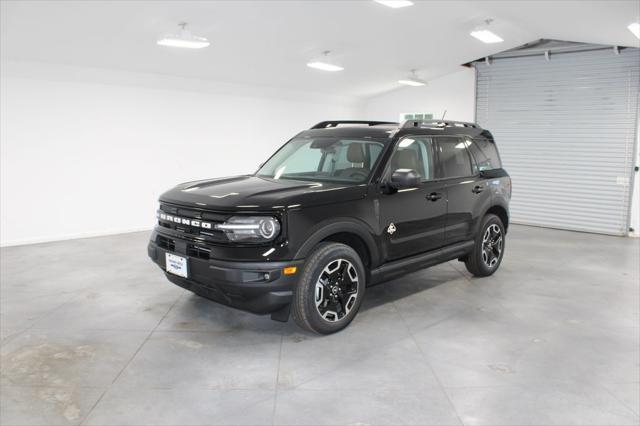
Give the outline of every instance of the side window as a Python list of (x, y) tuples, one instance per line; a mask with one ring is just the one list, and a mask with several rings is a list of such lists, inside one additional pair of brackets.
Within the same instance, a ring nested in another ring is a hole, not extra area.
[(434, 178), (433, 153), (433, 142), (431, 138), (410, 136), (401, 139), (397, 145), (393, 154), (389, 162), (389, 166), (386, 175), (387, 180), (396, 169), (413, 169), (421, 176), (423, 180), (429, 180)]
[(495, 143), (492, 142), (484, 138), (475, 138), (473, 139), (467, 138), (466, 143), (476, 162), (475, 171), (477, 172), (485, 170), (497, 169), (502, 167), (501, 163)]
[(464, 140), (456, 138), (449, 138), (443, 137), (438, 139), (439, 151), (439, 160), (442, 168), (443, 178), (456, 177), (463, 177), (473, 175), (471, 160), (466, 145), (468, 144)]

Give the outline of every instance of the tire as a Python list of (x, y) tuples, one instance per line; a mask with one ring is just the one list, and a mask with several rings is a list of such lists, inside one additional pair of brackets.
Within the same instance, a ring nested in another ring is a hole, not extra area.
[(292, 315), (296, 323), (303, 329), (320, 334), (330, 334), (341, 330), (350, 324), (357, 313), (363, 300), (366, 286), (364, 265), (355, 250), (345, 244), (326, 242), (318, 245), (307, 259), (301, 276), (293, 292)]
[(468, 271), (476, 277), (484, 277), (489, 276), (496, 272), (500, 265), (504, 256), (505, 240), (505, 231), (504, 226), (500, 218), (493, 214), (487, 214), (483, 219), (472, 251), (465, 260), (465, 264)]

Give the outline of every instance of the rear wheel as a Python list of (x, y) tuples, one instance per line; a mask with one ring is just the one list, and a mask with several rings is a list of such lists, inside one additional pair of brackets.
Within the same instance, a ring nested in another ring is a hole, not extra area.
[(504, 226), (501, 220), (497, 215), (489, 214), (484, 218), (472, 252), (466, 258), (465, 263), (467, 270), (476, 276), (483, 277), (491, 275), (497, 270), (501, 263), (504, 254), (505, 240), (505, 233)]
[(355, 317), (363, 299), (365, 290), (365, 273), (363, 264), (357, 253), (349, 246), (338, 243), (321, 243), (308, 258), (299, 281), (294, 291), (294, 299), (292, 303), (292, 314), (294, 319), (299, 326), (307, 330), (322, 334), (330, 334), (345, 328)]

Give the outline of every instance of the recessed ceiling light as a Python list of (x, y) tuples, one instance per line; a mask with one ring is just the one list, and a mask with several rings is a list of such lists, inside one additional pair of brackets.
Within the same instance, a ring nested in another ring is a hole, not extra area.
[(373, 0), (376, 2), (383, 5), (387, 6), (391, 8), (399, 8), (411, 6), (414, 4), (412, 1), (406, 0)]
[(344, 70), (344, 68), (339, 66), (327, 63), (321, 62), (315, 61), (317, 62), (311, 62), (307, 63), (308, 67), (317, 69), (325, 71), (332, 71), (330, 72), (340, 71)]
[(500, 37), (492, 32), (488, 30), (477, 30), (471, 32), (470, 35), (481, 41), (485, 43), (497, 43), (505, 41)]
[(417, 87), (418, 86), (422, 86), (426, 85), (426, 82), (418, 77), (416, 74), (415, 70), (411, 70), (411, 73), (407, 78), (399, 80), (398, 79), (398, 83), (405, 85)]
[[(325, 61), (316, 60), (308, 63), (307, 64), (308, 67), (325, 71), (335, 72), (344, 70), (344, 68), (338, 65), (330, 63)], [(323, 52), (323, 56), (322, 59), (327, 58), (330, 52), (329, 50)]]
[(498, 43), (505, 41), (501, 37), (497, 35), (488, 29), (488, 25), (489, 26), (493, 20), (491, 19), (487, 19), (484, 25), (475, 29), (475, 30), (470, 33), (470, 35), (479, 40), (485, 43)]
[(411, 79), (400, 79), (402, 80), (398, 80), (398, 83), (405, 85), (417, 87), (418, 86), (424, 86), (426, 83), (419, 81)]
[(627, 27), (638, 39), (640, 39), (640, 23), (636, 22), (631, 24)]
[(210, 42), (204, 37), (195, 36), (189, 31), (185, 29), (187, 23), (182, 23), (178, 24), (181, 28), (179, 34), (168, 34), (157, 40), (157, 44), (163, 46), (196, 49), (204, 48), (210, 45)]

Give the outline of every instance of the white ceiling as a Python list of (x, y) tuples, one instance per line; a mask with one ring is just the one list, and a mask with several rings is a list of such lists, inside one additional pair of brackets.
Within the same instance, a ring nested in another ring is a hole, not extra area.
[[(367, 96), (397, 88), (396, 81), (413, 68), (418, 69), (421, 77), (429, 79), (454, 71), (463, 63), (542, 38), (637, 47), (640, 42), (625, 28), (632, 22), (640, 20), (640, 1), (416, 1), (414, 7), (391, 9), (369, 0), (351, 1), (45, 1), (3, 1), (1, 5), (1, 60), (22, 60), (135, 71), (344, 95)], [(157, 46), (154, 41), (163, 33), (174, 32), (179, 21), (186, 21), (194, 33), (205, 36), (213, 43), (204, 50), (179, 50)], [(505, 43), (486, 45), (469, 36), (469, 30), (488, 17), (495, 19), (492, 30), (505, 39)], [(330, 73), (306, 68), (305, 63), (326, 49), (333, 50), (333, 60), (346, 68), (344, 72)]]

